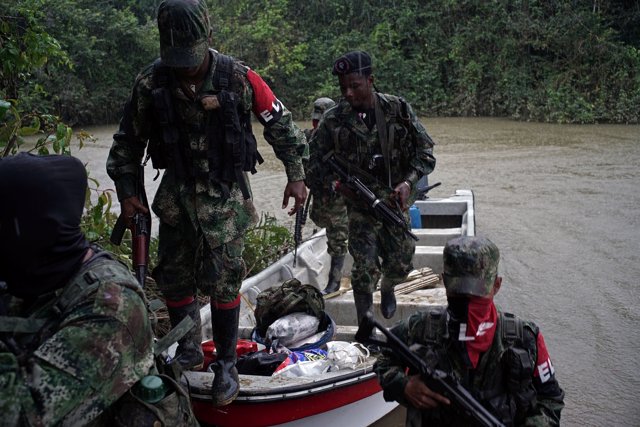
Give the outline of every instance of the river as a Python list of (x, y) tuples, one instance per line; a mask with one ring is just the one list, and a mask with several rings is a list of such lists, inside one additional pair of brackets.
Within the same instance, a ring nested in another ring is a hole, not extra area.
[[(496, 298), (498, 305), (538, 324), (543, 332), (560, 383), (566, 394), (561, 424), (571, 426), (640, 426), (640, 410), (636, 399), (640, 394), (640, 293), (637, 288), (640, 270), (640, 125), (561, 125), (517, 122), (500, 119), (437, 118), (422, 120), (436, 143), (437, 167), (430, 177), (430, 183), (441, 181), (442, 185), (434, 190), (432, 196), (446, 196), (461, 188), (473, 189), (476, 198), (477, 232), (492, 239), (501, 249), (500, 273), (504, 278), (502, 289)], [(269, 212), (290, 226), (291, 220), (280, 208), (286, 178), (268, 146), (262, 141), (261, 151), (266, 161), (251, 180), (258, 210)], [(101, 183), (101, 188), (109, 188), (111, 183), (104, 171), (104, 164), (115, 126), (87, 128), (98, 140), (74, 154), (86, 161), (92, 176)], [(375, 426), (394, 427), (403, 425), (402, 411), (398, 410)], [(154, 173), (147, 170), (148, 190), (152, 195), (157, 185), (151, 179)]]

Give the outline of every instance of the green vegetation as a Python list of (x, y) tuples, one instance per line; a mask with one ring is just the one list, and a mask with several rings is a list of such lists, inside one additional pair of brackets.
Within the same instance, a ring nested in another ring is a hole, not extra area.
[[(297, 118), (307, 118), (312, 100), (320, 96), (340, 97), (330, 70), (334, 58), (348, 50), (365, 49), (373, 56), (377, 86), (383, 92), (400, 94), (409, 100), (420, 114), (447, 116), (495, 116), (563, 123), (639, 123), (640, 109), (640, 3), (633, 0), (591, 0), (557, 1), (535, 0), (398, 0), (394, 2), (370, 0), (348, 2), (333, 0), (209, 0), (214, 33), (212, 46), (244, 60), (261, 73)], [(58, 115), (69, 125), (116, 122), (137, 72), (157, 56), (158, 45), (154, 14), (159, 0), (112, 0), (104, 3), (87, 0), (20, 0), (0, 3), (0, 98), (20, 100), (25, 110)]]
[(268, 214), (263, 214), (258, 224), (248, 231), (245, 240), (245, 249), (243, 256), (247, 269), (247, 278), (258, 273), (293, 249), (294, 245), (293, 235), (288, 228), (278, 224), (276, 218)]

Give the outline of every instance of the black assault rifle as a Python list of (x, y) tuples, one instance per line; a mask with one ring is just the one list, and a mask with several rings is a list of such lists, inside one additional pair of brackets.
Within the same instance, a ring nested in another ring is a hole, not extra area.
[(354, 176), (347, 173), (339, 163), (333, 150), (323, 157), (323, 161), (339, 176), (341, 183), (345, 185), (349, 188), (354, 191), (357, 196), (384, 222), (401, 228), (403, 232), (416, 241), (419, 240), (417, 236), (411, 232), (411, 228), (407, 223), (402, 215), (392, 209), (383, 201), (376, 196), (361, 180)]
[[(363, 318), (355, 337), (358, 342), (375, 345), (389, 349), (407, 366), (420, 374), (422, 379), (430, 389), (445, 396), (468, 416), (476, 421), (478, 425), (490, 427), (504, 427), (504, 424), (479, 403), (453, 376), (441, 370), (429, 368), (425, 362), (394, 334), (375, 320), (371, 314), (367, 313)], [(371, 338), (374, 327), (379, 330), (386, 336), (386, 342)]]
[[(146, 214), (136, 212), (132, 219), (131, 233), (132, 237), (132, 262), (135, 274), (138, 281), (144, 289), (145, 281), (148, 268), (149, 249), (151, 226), (151, 216), (150, 211)], [(122, 242), (123, 236), (127, 226), (127, 221), (122, 212), (117, 219), (110, 237), (111, 243), (119, 246)], [(144, 164), (138, 165), (136, 184), (136, 196), (141, 203), (149, 210), (149, 206), (144, 186)]]

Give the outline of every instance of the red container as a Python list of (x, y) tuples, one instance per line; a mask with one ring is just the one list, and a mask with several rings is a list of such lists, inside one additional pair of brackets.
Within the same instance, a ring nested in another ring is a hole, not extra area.
[[(204, 361), (203, 370), (206, 371), (209, 365), (216, 360), (216, 355), (215, 344), (213, 340), (209, 340), (202, 343), (202, 347), (204, 355)], [(236, 352), (238, 356), (248, 353), (258, 351), (258, 344), (254, 341), (243, 339), (238, 339), (236, 347)]]

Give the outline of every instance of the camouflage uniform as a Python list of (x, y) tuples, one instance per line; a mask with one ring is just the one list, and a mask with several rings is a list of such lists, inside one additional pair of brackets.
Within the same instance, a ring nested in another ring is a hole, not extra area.
[[(209, 165), (206, 156), (208, 148), (206, 129), (207, 114), (199, 100), (186, 97), (180, 88), (175, 88), (172, 95), (176, 113), (180, 116), (180, 130), (185, 137), (183, 141), (188, 147), (190, 162), (185, 165), (190, 178), (177, 176), (175, 164), (168, 164), (152, 205), (154, 211), (160, 219), (160, 259), (154, 275), (163, 294), (170, 299), (179, 299), (193, 294), (197, 286), (205, 294), (214, 296), (217, 301), (225, 303), (236, 299), (244, 272), (244, 265), (241, 258), (244, 232), (257, 221), (257, 216), (252, 199), (245, 200), (237, 183), (231, 185), (229, 198), (224, 201), (220, 184), (207, 178)], [(141, 161), (148, 140), (153, 137), (152, 130), (159, 128), (155, 119), (151, 92), (154, 87), (152, 67), (146, 67), (137, 79), (107, 161), (107, 172), (114, 179), (120, 201), (134, 194), (135, 165)], [(305, 149), (304, 136), (293, 122), (289, 111), (280, 104), (283, 110), (280, 118), (272, 123), (260, 118), (264, 125), (264, 137), (272, 146), (277, 156), (284, 164), (289, 182), (305, 179), (301, 158)], [(253, 108), (254, 89), (246, 74), (251, 73), (255, 81), (263, 82), (257, 75), (236, 61), (232, 88), (240, 98), (241, 109), (248, 114)], [(219, 53), (210, 49), (213, 62), (198, 95), (215, 94), (212, 79)], [(211, 266), (204, 263), (212, 256), (218, 259), (229, 256), (228, 262)], [(232, 268), (233, 272), (228, 275), (229, 281), (222, 280), (222, 271), (217, 270), (216, 265)]]
[[(36, 332), (25, 334), (15, 334), (19, 355), (0, 346), (0, 411), (3, 415), (3, 425), (85, 425), (95, 420), (139, 380), (154, 369), (152, 346), (153, 337), (142, 289), (124, 265), (102, 252), (86, 263), (60, 291), (24, 312), (20, 312), (20, 318), (37, 328)], [(0, 318), (0, 325), (5, 326), (8, 318)]]
[[(491, 241), (483, 237), (462, 236), (448, 241), (444, 249), (444, 282), (449, 303), (447, 307), (436, 307), (416, 314), (390, 329), (401, 341), (418, 353), (429, 367), (452, 374), (481, 404), (506, 425), (559, 426), (561, 410), (564, 406), (564, 393), (558, 383), (542, 334), (534, 323), (521, 320), (496, 308), (493, 303), (493, 297), (503, 281), (498, 275), (499, 250)], [(455, 426), (469, 425), (470, 419), (455, 406), (438, 405), (435, 409), (421, 410), (413, 406), (406, 393), (418, 393), (414, 387), (409, 387), (409, 376), (416, 372), (406, 372), (407, 368), (392, 350), (383, 349), (374, 367), (384, 392), (384, 398), (389, 401), (396, 401), (408, 407), (406, 426), (450, 425)], [(476, 307), (487, 307), (485, 313)], [(459, 307), (465, 307), (462, 314)]]
[[(471, 370), (466, 366), (455, 343), (447, 333), (448, 329), (440, 322), (434, 321), (429, 311), (416, 314), (392, 328), (392, 332), (409, 347), (415, 344), (426, 346), (421, 350), (426, 354), (435, 355), (424, 359), (431, 362), (431, 367), (454, 373), (460, 380), (462, 385), (468, 390), (496, 415), (503, 411), (507, 413), (500, 418), (506, 425), (553, 426), (559, 425), (564, 395), (552, 370), (540, 375), (540, 367), (531, 373), (529, 378), (512, 378), (506, 373), (504, 357), (506, 345), (502, 338), (503, 333), (502, 324), (498, 323), (493, 342), (489, 350), (482, 357), (477, 369)], [(404, 395), (404, 389), (408, 380), (405, 368), (391, 351), (383, 350), (374, 367), (384, 391), (384, 398), (388, 401), (396, 401), (408, 407), (406, 426), (426, 426), (437, 425), (464, 426), (469, 425), (469, 420), (456, 408), (440, 408), (428, 411), (420, 411), (408, 404)], [(540, 333), (538, 328), (533, 322), (523, 322), (524, 337), (521, 345), (526, 351), (528, 363), (534, 368), (538, 355), (537, 341)], [(526, 393), (532, 382), (535, 393), (532, 398), (533, 406), (524, 413), (516, 403), (518, 391)], [(510, 390), (508, 384), (516, 380), (522, 388), (518, 390)], [(431, 339), (426, 339), (429, 328), (437, 330), (437, 334)], [(434, 314), (446, 319), (446, 314), (433, 309)], [(511, 404), (510, 411), (504, 408)]]
[[(373, 156), (382, 154), (377, 126), (370, 130), (362, 121), (355, 110), (344, 100), (326, 113), (310, 143), (310, 163), (309, 180), (311, 189), (314, 194), (330, 187), (333, 175), (326, 172), (327, 168), (322, 163), (322, 157), (332, 150), (349, 164), (349, 172), (357, 176), (381, 199), (386, 199), (394, 185), (406, 180), (412, 187), (410, 201), (414, 201), (416, 183), (422, 176), (431, 172), (436, 164), (432, 154), (433, 142), (409, 105), (399, 97), (378, 93), (374, 93), (384, 114), (389, 137), (390, 157), (390, 178), (382, 167), (369, 168)], [(415, 248), (414, 242), (397, 229), (381, 223), (370, 211), (357, 200), (346, 199), (349, 221), (349, 251), (354, 258), (351, 283), (355, 293), (364, 294), (373, 292), (382, 273), (391, 285), (401, 282), (412, 268), (411, 261)], [(408, 221), (408, 212), (404, 216)]]
[(289, 182), (285, 190), (287, 197), (294, 196), (297, 210), (306, 196), (302, 159), (306, 153), (306, 142), (303, 134), (292, 121), (291, 113), (285, 108), (258, 74), (234, 59), (207, 48), (211, 35), (210, 21), (205, 0), (163, 0), (157, 8), (161, 58), (141, 73), (136, 80), (107, 161), (107, 171), (115, 182), (118, 196), (128, 214), (141, 211), (134, 197), (136, 167), (141, 162), (147, 143), (154, 166), (166, 169), (152, 205), (160, 220), (159, 241), (159, 263), (152, 273), (166, 299), (171, 324), (175, 326), (188, 315), (196, 324), (178, 343), (175, 357), (184, 369), (198, 369), (203, 363), (200, 315), (195, 295), (197, 288), (211, 297), (212, 336), (216, 344), (217, 360), (210, 366), (215, 375), (211, 389), (213, 405), (218, 406), (229, 404), (239, 393), (239, 379), (235, 365), (240, 303), (239, 290), (246, 270), (242, 256), (245, 231), (258, 221), (245, 171), (254, 171), (255, 161), (259, 157), (251, 127), (251, 111), (264, 127), (264, 137), (284, 165)]
[[(326, 229), (328, 253), (331, 257), (337, 257), (346, 255), (347, 251), (348, 229), (348, 222), (346, 206), (343, 198), (330, 187), (321, 189), (317, 194), (313, 194), (313, 201), (309, 216), (314, 222), (318, 226)], [(325, 111), (334, 106), (335, 102), (329, 98), (319, 98), (314, 103), (314, 109), (311, 117), (313, 121), (319, 121)], [(306, 129), (305, 134), (307, 141), (311, 141), (313, 135), (317, 129)]]

